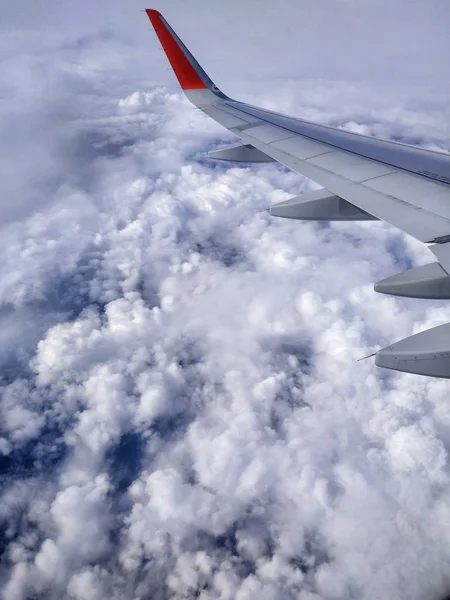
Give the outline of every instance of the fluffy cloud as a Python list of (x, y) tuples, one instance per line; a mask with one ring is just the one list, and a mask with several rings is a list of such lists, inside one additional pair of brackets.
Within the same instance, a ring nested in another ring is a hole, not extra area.
[[(282, 598), (439, 598), (450, 588), (448, 543), (450, 415), (446, 382), (376, 370), (370, 360), (356, 363), (356, 359), (403, 336), (449, 320), (445, 304), (398, 300), (373, 293), (373, 281), (431, 258), (424, 246), (381, 223), (321, 225), (270, 219), (266, 207), (310, 188), (311, 184), (273, 164), (247, 168), (213, 163), (204, 158), (205, 150), (230, 138), (228, 133), (195, 111), (179, 93), (129, 77), (108, 62), (109, 37), (92, 37), (39, 56), (41, 91), (51, 76), (57, 83), (52, 101), (42, 92), (29, 107), (23, 83), (37, 80), (30, 54), (12, 84), (16, 102), (3, 105), (4, 115), (24, 114), (35, 123), (35, 138), (20, 158), (12, 152), (12, 169), (4, 191), (18, 201), (2, 203), (0, 310), (3, 372), (0, 411), (0, 520), (1, 584), (4, 600), (20, 600), (31, 596), (74, 599), (129, 598), (275, 599)], [(351, 129), (448, 148), (443, 106), (423, 107), (399, 96), (388, 102), (366, 89), (304, 80), (300, 104), (293, 83), (285, 83), (264, 103)], [(70, 110), (60, 108), (70, 92)]]

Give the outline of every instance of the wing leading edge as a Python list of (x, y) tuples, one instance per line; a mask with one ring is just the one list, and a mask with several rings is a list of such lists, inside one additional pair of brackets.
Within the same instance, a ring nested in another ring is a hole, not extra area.
[[(450, 298), (450, 155), (390, 141), (378, 139), (317, 124), (264, 109), (231, 99), (216, 86), (163, 17), (158, 11), (147, 9), (147, 13), (184, 93), (195, 106), (240, 138), (242, 143), (210, 154), (217, 159), (255, 162), (276, 161), (322, 185), (326, 190), (307, 198), (298, 198), (271, 208), (271, 214), (290, 218), (326, 220), (339, 219), (371, 218), (384, 220), (428, 245), (440, 261), (427, 269), (419, 268), (393, 276), (375, 284), (376, 291), (398, 295), (427, 298)], [(376, 365), (392, 369), (431, 376), (450, 378), (450, 333), (447, 343), (441, 329), (434, 328), (421, 337), (413, 336), (377, 352)]]

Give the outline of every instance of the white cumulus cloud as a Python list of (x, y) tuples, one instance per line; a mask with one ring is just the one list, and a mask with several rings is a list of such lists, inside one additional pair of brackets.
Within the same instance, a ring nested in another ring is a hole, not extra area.
[[(412, 333), (449, 320), (446, 304), (395, 299), (373, 293), (373, 283), (392, 273), (432, 260), (426, 248), (383, 223), (314, 224), (272, 219), (265, 210), (271, 204), (313, 188), (313, 184), (276, 165), (249, 167), (215, 163), (204, 158), (207, 149), (231, 139), (230, 134), (194, 110), (179, 92), (160, 85), (160, 76), (126, 69), (138, 48), (112, 30), (62, 42), (56, 33), (44, 43), (33, 35), (35, 14), (31, 12), (20, 53), (10, 38), (4, 42), (15, 76), (0, 84), (15, 92), (0, 104), (5, 134), (0, 144), (11, 163), (2, 199), (0, 305), (2, 375), (0, 393), (0, 586), (5, 600), (24, 600), (31, 597), (78, 599), (165, 598), (237, 599), (442, 598), (450, 587), (448, 451), (450, 447), (450, 415), (447, 382), (381, 371), (360, 357)], [(287, 78), (261, 93), (261, 103), (367, 134), (387, 136), (448, 150), (448, 104), (406, 96), (395, 90), (385, 97), (365, 83), (310, 79), (310, 72), (297, 84)], [(25, 145), (27, 125), (33, 126), (33, 142)]]

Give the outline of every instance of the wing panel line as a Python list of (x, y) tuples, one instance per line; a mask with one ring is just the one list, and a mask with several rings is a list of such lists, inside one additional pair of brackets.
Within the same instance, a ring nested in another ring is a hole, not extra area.
[[(359, 208), (396, 227), (411, 235), (424, 243), (428, 243), (437, 237), (448, 235), (450, 231), (450, 220), (442, 216), (437, 215), (417, 206), (366, 187), (359, 183), (346, 179), (341, 176), (301, 160), (296, 162), (295, 157), (268, 144), (260, 142), (259, 149), (292, 170), (318, 183), (327, 189), (332, 189), (335, 194), (340, 196)], [(252, 137), (243, 132), (241, 137), (249, 143), (255, 144)], [(301, 163), (301, 171), (297, 167), (297, 163)]]
[[(291, 132), (292, 134), (301, 136), (313, 141), (325, 144), (338, 150), (348, 152), (353, 154), (405, 172), (411, 173), (421, 178), (430, 180), (448, 189), (449, 185), (441, 179), (442, 175), (432, 173), (426, 174), (417, 170), (396, 164), (388, 161), (375, 158), (357, 151), (349, 149), (332, 142), (322, 140), (307, 133), (295, 131), (285, 125), (281, 125), (271, 120), (266, 119), (255, 114), (265, 123), (276, 126)], [(416, 151), (415, 147), (410, 146), (389, 140), (381, 140), (347, 131), (321, 125), (282, 115), (257, 108), (256, 111), (264, 111), (284, 119), (295, 121), (301, 124), (330, 131), (335, 134), (336, 132), (358, 137), (364, 140), (369, 140), (369, 143), (382, 143), (400, 147), (410, 151)], [(240, 102), (234, 102), (235, 107), (239, 106), (239, 109), (246, 114), (253, 114), (243, 108)], [(450, 159), (445, 154), (434, 152), (433, 154), (440, 157), (443, 162)], [(433, 152), (420, 148), (416, 148), (421, 152)]]

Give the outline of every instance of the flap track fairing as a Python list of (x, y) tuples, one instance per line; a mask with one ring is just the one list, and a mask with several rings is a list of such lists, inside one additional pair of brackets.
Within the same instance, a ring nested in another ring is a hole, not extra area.
[(377, 366), (399, 371), (433, 377), (450, 379), (450, 322), (422, 332), (404, 339), (377, 352), (375, 362)]
[(270, 207), (270, 215), (275, 216), (293, 219), (304, 220), (327, 221), (361, 221), (378, 220), (374, 216), (362, 210), (338, 196), (330, 193), (327, 189), (322, 189), (310, 193), (295, 197)]
[(450, 277), (439, 263), (435, 262), (402, 272), (377, 282), (374, 286), (374, 291), (397, 296), (426, 299), (450, 299)]
[(208, 157), (217, 160), (247, 163), (275, 162), (272, 158), (250, 144), (237, 143), (232, 145), (208, 152)]

